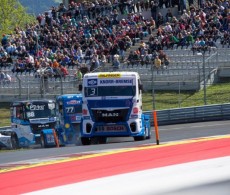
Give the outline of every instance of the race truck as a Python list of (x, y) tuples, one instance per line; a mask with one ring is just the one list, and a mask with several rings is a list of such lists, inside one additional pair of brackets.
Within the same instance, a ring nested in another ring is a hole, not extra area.
[(57, 146), (59, 138), (60, 138), (59, 133), (55, 130), (56, 124), (56, 106), (54, 100), (26, 100), (22, 101), (16, 101), (12, 103), (10, 107), (11, 111), (11, 128), (1, 131), (1, 135), (7, 137), (11, 142), (9, 146), (13, 149), (24, 147), (28, 147), (32, 145), (40, 144), (42, 147)]
[(81, 123), (82, 117), (82, 94), (65, 94), (57, 97), (56, 100), (57, 110), (58, 122), (57, 126), (58, 132), (62, 134), (64, 136), (60, 136), (64, 139), (61, 141), (63, 145), (69, 144), (73, 144), (77, 145), (79, 144)]
[(142, 113), (142, 86), (139, 74), (136, 72), (97, 72), (93, 73), (84, 74), (82, 86), (82, 118), (81, 141), (83, 145), (88, 145), (92, 143), (106, 143), (108, 137), (121, 137), (132, 136), (135, 141), (149, 139), (151, 135), (150, 124), (150, 116)]

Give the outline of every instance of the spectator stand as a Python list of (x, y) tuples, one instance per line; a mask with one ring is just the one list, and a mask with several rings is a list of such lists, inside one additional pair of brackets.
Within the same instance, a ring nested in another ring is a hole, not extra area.
[[(114, 55), (119, 55), (119, 59), (120, 63), (119, 70), (132, 70), (140, 72), (146, 79), (152, 70), (154, 75), (154, 82), (161, 81), (171, 82), (191, 78), (188, 75), (194, 76), (193, 71), (197, 71), (196, 67), (200, 64), (200, 59), (191, 51), (193, 41), (190, 36), (197, 37), (205, 33), (205, 38), (213, 38), (214, 42), (218, 49), (211, 49), (209, 56), (214, 55), (215, 51), (218, 50), (218, 60), (215, 66), (213, 56), (208, 60), (210, 67), (214, 68), (223, 61), (227, 62), (228, 58), (221, 53), (227, 52), (228, 43), (229, 25), (228, 16), (224, 9), (219, 5), (214, 5), (209, 2), (206, 3), (202, 10), (216, 9), (218, 12), (217, 17), (214, 21), (214, 14), (207, 12), (206, 17), (203, 12), (196, 8), (191, 6), (189, 11), (183, 11), (180, 17), (175, 17), (173, 13), (173, 18), (165, 17), (169, 9), (173, 12), (177, 8), (168, 8), (160, 11), (164, 21), (163, 25), (156, 24), (158, 29), (150, 31), (150, 21), (147, 17), (151, 16), (151, 8), (150, 4), (140, 5), (138, 12), (135, 4), (134, 9), (129, 5), (121, 5), (118, 0), (118, 4), (102, 4), (96, 5), (96, 9), (93, 9), (93, 5), (88, 3), (85, 4), (77, 3), (66, 8), (62, 5), (57, 8), (53, 8), (38, 18), (39, 25), (28, 25), (28, 27), (24, 32), (21, 28), (16, 29), (16, 34), (10, 37), (11, 45), (16, 44), (17, 50), (10, 55), (22, 59), (23, 63), (15, 61), (14, 66), (18, 72), (12, 72), (12, 76), (17, 77), (24, 83), (29, 82), (37, 75), (39, 69), (48, 64), (50, 70), (55, 70), (53, 63), (55, 58), (59, 65), (67, 69), (68, 73), (62, 80), (64, 82), (73, 82), (75, 70), (82, 67), (85, 61), (85, 68), (89, 70), (99, 71), (111, 68), (114, 60)], [(151, 69), (153, 65), (153, 59), (158, 54), (159, 50), (163, 50), (170, 61), (168, 67), (163, 63), (160, 69)], [(138, 58), (135, 64), (127, 68), (125, 61), (131, 51), (138, 51)], [(61, 88), (61, 82), (59, 77), (50, 76), (48, 81), (57, 83), (56, 88)], [(31, 54), (34, 58), (34, 63), (23, 61)], [(101, 61), (103, 54), (107, 60), (102, 67)], [(217, 26), (217, 31), (207, 26), (209, 24)], [(146, 59), (146, 51), (151, 58), (150, 63)], [(4, 66), (2, 68), (8, 70), (13, 69), (12, 67)], [(171, 29), (166, 26), (165, 22), (169, 22)], [(80, 47), (82, 51), (82, 55), (78, 53)], [(124, 21), (119, 19), (122, 15)], [(88, 50), (90, 50), (90, 54), (86, 55)], [(210, 48), (216, 47), (210, 44)], [(40, 76), (35, 79), (39, 80)], [(201, 24), (204, 25), (201, 29)]]

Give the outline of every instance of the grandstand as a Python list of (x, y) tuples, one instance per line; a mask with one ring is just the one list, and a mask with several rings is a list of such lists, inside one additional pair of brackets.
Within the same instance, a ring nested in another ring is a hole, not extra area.
[[(210, 49), (205, 52), (192, 50), (192, 43), (183, 48), (174, 46), (173, 48), (166, 48), (167, 45), (163, 45), (163, 50), (169, 59), (170, 61), (169, 65), (162, 64), (161, 68), (156, 68), (152, 59), (147, 66), (145, 65), (141, 66), (139, 61), (133, 67), (131, 66), (127, 67), (127, 63), (120, 58), (120, 62), (119, 71), (136, 71), (140, 74), (145, 90), (167, 90), (196, 91), (202, 89), (205, 84), (210, 85), (218, 81), (222, 77), (230, 77), (230, 51), (229, 46), (230, 42), (228, 37), (223, 43), (223, 32), (215, 42), (215, 48), (210, 46)], [(57, 95), (65, 93), (77, 93), (80, 81), (76, 79), (75, 74), (76, 70), (81, 67), (80, 62), (72, 66), (71, 64), (65, 65), (68, 69), (68, 75), (63, 75), (59, 73), (55, 76), (47, 76), (44, 74), (38, 74), (37, 68), (35, 71), (27, 71), (13, 72), (12, 70), (17, 62), (17, 58), (12, 54), (12, 62), (1, 62), (1, 71), (11, 76), (11, 81), (0, 80), (0, 101), (10, 101), (15, 99), (34, 98), (53, 98)], [(151, 35), (158, 39), (157, 28), (150, 35), (148, 27), (142, 25), (142, 30), (139, 29), (138, 34), (140, 37), (135, 37), (135, 44), (133, 44), (126, 50), (124, 58), (127, 58), (130, 51), (134, 51), (139, 50), (141, 41), (145, 43), (149, 49), (149, 40)], [(128, 24), (130, 21), (129, 17), (140, 17), (139, 13), (129, 13), (132, 15), (119, 15), (119, 22), (112, 18), (117, 14), (112, 12), (111, 20), (116, 22), (112, 26), (118, 29), (115, 33), (116, 35), (112, 40), (116, 40), (123, 35), (119, 34), (119, 30), (123, 32), (123, 28), (117, 28), (116, 25), (119, 26), (120, 22), (125, 17)], [(108, 61), (103, 65), (93, 69), (92, 71), (115, 71), (111, 61), (113, 55), (109, 52), (106, 57)], [(141, 15), (148, 19), (151, 15), (149, 10), (143, 11)], [(90, 70), (92, 61), (88, 61), (86, 64)], [(91, 36), (88, 30), (82, 36)], [(67, 22), (70, 26), (74, 24), (75, 20), (70, 22)], [(168, 10), (164, 8), (159, 11), (164, 13)], [(175, 8), (171, 8), (174, 14), (177, 15)], [(143, 21), (139, 18), (138, 21), (140, 26)], [(41, 26), (39, 26), (38, 32), (41, 32)], [(166, 24), (161, 24), (162, 28), (164, 28)], [(83, 22), (85, 17), (79, 20)], [(81, 56), (85, 56), (85, 50)], [(42, 50), (43, 54), (48, 51)], [(65, 52), (65, 48), (64, 51), (60, 49), (60, 52)], [(45, 40), (45, 35), (41, 38)], [(64, 62), (60, 60), (59, 63)]]

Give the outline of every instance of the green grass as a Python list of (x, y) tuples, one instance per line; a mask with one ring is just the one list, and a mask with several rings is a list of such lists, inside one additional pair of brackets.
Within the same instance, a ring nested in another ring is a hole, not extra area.
[[(205, 91), (201, 90), (198, 92), (184, 92), (179, 94), (178, 92), (165, 92), (159, 91), (155, 92), (154, 98), (152, 97), (152, 93), (147, 93), (143, 95), (143, 110), (152, 110), (154, 106), (153, 105), (153, 99), (155, 99), (155, 109), (158, 110), (176, 108), (183, 107), (187, 107), (200, 106), (204, 105), (204, 92)], [(230, 101), (230, 84), (228, 83), (220, 83), (222, 84), (217, 84), (207, 87), (206, 94), (206, 99), (207, 105), (214, 104), (218, 104), (229, 103)]]
[[(200, 106), (204, 105), (204, 93), (202, 89), (201, 91), (197, 92), (184, 92), (179, 94), (178, 92), (170, 92), (156, 91), (154, 97), (155, 101), (155, 109), (158, 110), (176, 108), (183, 107), (187, 107)], [(230, 103), (230, 84), (228, 83), (221, 83), (223, 84), (218, 84), (207, 87), (207, 94), (206, 92), (207, 100), (207, 105), (214, 104)], [(9, 126), (10, 124), (10, 115), (9, 104), (4, 103), (0, 103), (0, 127), (5, 126)], [(153, 108), (153, 100), (152, 93), (150, 92), (148, 93), (144, 93), (143, 96), (143, 110), (145, 111), (152, 110)]]
[(9, 103), (0, 103), (0, 127), (5, 126), (9, 126), (10, 124), (10, 114)]

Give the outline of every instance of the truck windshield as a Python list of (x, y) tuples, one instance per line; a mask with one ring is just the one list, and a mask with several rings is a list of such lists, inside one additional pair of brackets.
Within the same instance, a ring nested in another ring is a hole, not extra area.
[(85, 97), (105, 96), (134, 96), (136, 94), (136, 90), (135, 86), (98, 86), (96, 87), (85, 87)]
[(44, 118), (55, 117), (56, 114), (55, 109), (55, 104), (53, 103), (43, 102), (29, 103), (31, 102), (27, 103), (26, 104), (25, 108), (26, 112), (26, 118), (30, 119), (37, 118)]

